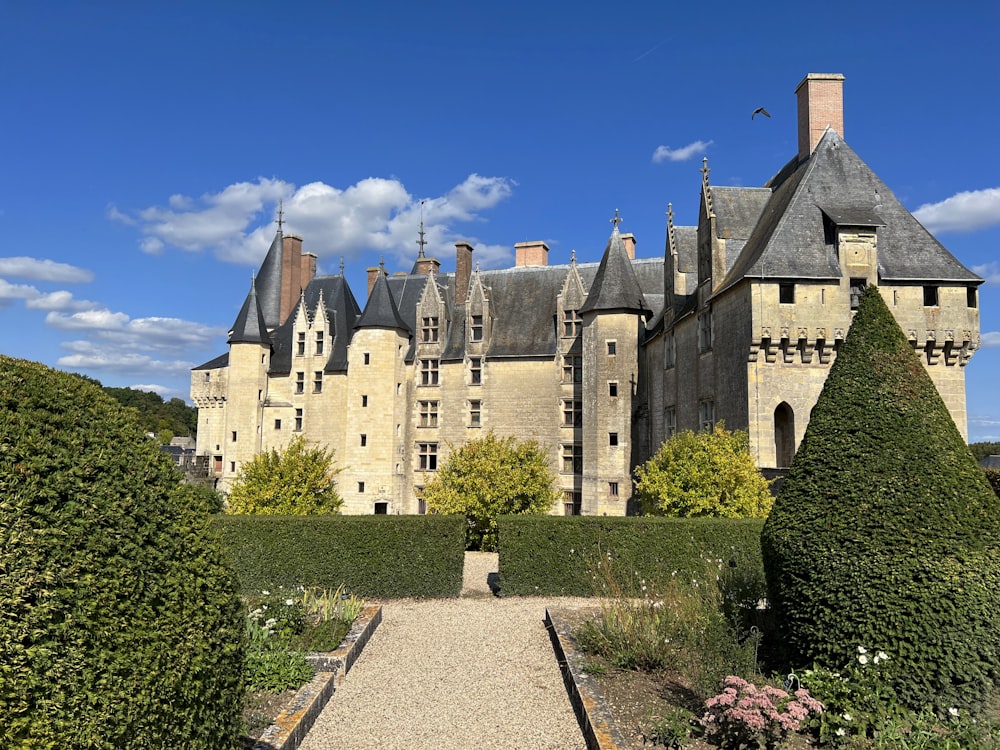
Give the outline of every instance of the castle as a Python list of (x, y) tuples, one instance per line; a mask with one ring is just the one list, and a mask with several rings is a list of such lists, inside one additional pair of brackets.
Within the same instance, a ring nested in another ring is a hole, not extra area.
[(230, 333), (228, 352), (192, 370), (191, 396), (199, 411), (197, 448), (224, 489), (256, 453), (285, 445), (296, 434), (334, 449), (344, 513), (424, 513), (422, 489), (453, 446), (493, 432), (536, 440), (546, 449), (564, 501), (552, 513), (622, 516), (631, 510), (632, 471), (679, 429), (709, 429), (718, 421), (747, 432), (759, 467), (788, 467), (864, 286), (876, 285), (922, 360), (962, 433), (967, 434), (964, 368), (979, 343), (978, 277), (963, 266), (909, 213), (843, 139), (843, 75), (810, 73), (798, 86), (798, 153), (762, 188), (712, 186), (704, 163), (698, 226), (675, 226), (669, 212), (665, 250), (658, 258), (635, 258), (635, 238), (615, 225), (600, 262), (548, 265), (549, 248), (542, 241), (515, 244), (515, 267), (499, 270), (474, 269), (472, 245), (458, 242), (454, 273), (442, 273), (440, 261), (420, 252), (410, 272), (388, 276), (381, 267), (368, 269), (368, 298), (362, 309), (342, 274), (316, 277), (316, 257), (302, 251), (302, 239), (277, 232)]

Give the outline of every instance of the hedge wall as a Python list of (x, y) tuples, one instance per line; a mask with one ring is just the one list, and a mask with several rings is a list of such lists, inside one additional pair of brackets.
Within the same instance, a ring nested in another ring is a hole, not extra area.
[(304, 586), (335, 587), (343, 583), (354, 593), (367, 598), (454, 597), (459, 595), (462, 587), (465, 541), (465, 516), (313, 516), (291, 517), (241, 515), (218, 515), (214, 519), (245, 592)]
[(627, 560), (641, 577), (652, 577), (665, 571), (682, 571), (698, 574), (705, 572), (706, 560), (752, 566), (763, 576), (760, 549), (760, 535), (764, 519), (628, 517), (564, 517), (523, 515), (502, 517), (499, 522), (499, 576), (502, 595), (594, 596), (593, 566), (598, 556), (611, 552), (614, 559)]

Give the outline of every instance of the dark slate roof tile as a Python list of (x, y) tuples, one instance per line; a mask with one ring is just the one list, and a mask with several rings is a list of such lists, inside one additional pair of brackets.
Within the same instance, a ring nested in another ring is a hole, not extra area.
[(195, 371), (217, 369), (227, 367), (229, 362), (229, 353), (227, 352), (191, 369)]
[(631, 261), (626, 252), (616, 224), (601, 260), (592, 286), (589, 290), (586, 302), (581, 308), (580, 313), (618, 310), (632, 311), (649, 314)]
[(380, 271), (366, 303), (364, 310), (356, 323), (354, 328), (382, 328), (412, 332), (412, 327), (405, 322), (401, 317), (385, 274)]
[(230, 344), (245, 343), (255, 343), (259, 344), (270, 343), (270, 339), (265, 322), (265, 318), (260, 306), (257, 291), (257, 283), (255, 279), (251, 284), (250, 290), (244, 302), (232, 327), (228, 340)]
[(280, 319), (281, 293), (281, 280), (283, 253), (283, 236), (279, 228), (261, 265), (256, 278), (257, 292), (267, 328), (274, 329), (282, 323)]

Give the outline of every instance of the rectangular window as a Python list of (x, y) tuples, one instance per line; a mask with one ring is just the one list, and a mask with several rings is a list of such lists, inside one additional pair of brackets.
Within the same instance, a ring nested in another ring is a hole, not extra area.
[(361, 398), (361, 404), (362, 408), (367, 408), (368, 404), (368, 396), (366, 395), (362, 395)]
[(418, 401), (419, 411), (419, 427), (438, 427), (438, 401)]
[(358, 484), (358, 492), (360, 493), (364, 493), (365, 491), (365, 482), (363, 481), (359, 481)]
[(365, 366), (370, 365), (370, 353), (366, 352), (363, 355), (363, 362)]
[(582, 413), (582, 401), (569, 399), (563, 399), (563, 427), (576, 427), (578, 428), (583, 426)]
[(561, 473), (566, 474), (582, 474), (583, 460), (583, 449), (581, 444), (563, 444), (561, 452)]
[(423, 386), (435, 386), (439, 384), (439, 360), (435, 359), (425, 359), (420, 361), (420, 384)]
[(237, 431), (232, 431), (231, 434), (231, 441), (236, 443), (237, 439)]
[(275, 419), (274, 422), (274, 429), (277, 430), (281, 430), (281, 428), (282, 424), (281, 419)]
[(615, 447), (619, 445), (619, 434), (616, 432), (609, 432), (609, 446)]
[(422, 317), (421, 334), (421, 341), (425, 343), (436, 343), (439, 339), (439, 317)]
[(938, 286), (923, 286), (923, 302), (924, 306), (938, 306)]
[(712, 349), (712, 311), (709, 309), (698, 316), (698, 340), (699, 352), (703, 353)]
[(618, 383), (615, 381), (609, 381), (608, 386), (609, 398), (618, 398)]
[(481, 427), (481, 410), (482, 404), (481, 400), (469, 400), (469, 427)]
[(360, 434), (360, 446), (362, 447), (366, 447), (367, 443), (367, 435), (365, 434)]
[(297, 372), (296, 375), (295, 393), (300, 394), (304, 393), (305, 376), (305, 372)]
[(609, 496), (614, 497), (619, 497), (619, 482), (608, 482), (608, 492)]
[(792, 283), (779, 283), (779, 303), (784, 304), (793, 304), (795, 300), (795, 285)]
[(306, 332), (298, 332), (297, 335), (296, 356), (305, 356), (306, 339)]
[(323, 371), (315, 371), (314, 374), (314, 392), (318, 393), (322, 392), (323, 380)]
[(235, 461), (231, 461), (229, 465), (230, 465), (230, 471), (231, 473), (235, 473), (236, 469), (236, 463)]
[(973, 309), (977, 308), (977, 291), (975, 287), (967, 287), (967, 307)]
[(564, 312), (563, 325), (563, 337), (576, 337), (579, 333), (582, 320), (578, 310), (567, 310)]
[(473, 357), (469, 359), (469, 382), (473, 385), (478, 385), (482, 383), (482, 359), (478, 357)]
[(419, 470), (424, 471), (437, 471), (438, 447), (438, 443), (418, 443)]
[(664, 338), (664, 368), (669, 369), (675, 367), (675, 340), (673, 332), (668, 332)]
[(582, 382), (582, 356), (578, 355), (565, 355), (563, 361), (563, 383), (568, 383), (577, 384)]
[(471, 322), (470, 339), (474, 342), (482, 341), (483, 337), (483, 315), (471, 315)]
[(676, 407), (669, 407), (664, 410), (664, 425), (665, 437), (668, 439), (672, 437), (677, 433), (676, 418)]
[(867, 283), (866, 279), (860, 278), (850, 278), (850, 310), (857, 310), (859, 304), (860, 298), (866, 287)]
[(616, 340), (609, 340), (606, 342), (607, 346), (607, 352), (608, 356), (616, 356)]
[(295, 411), (295, 425), (294, 430), (297, 432), (301, 432), (303, 429), (303, 409), (297, 408)]
[(571, 516), (581, 514), (582, 498), (580, 491), (566, 491), (564, 494), (564, 515)]
[(322, 355), (324, 351), (325, 340), (323, 331), (317, 331), (315, 335), (315, 355)]
[[(417, 509), (419, 515), (426, 515), (427, 511), (426, 501), (422, 498), (418, 497), (417, 502)], [(421, 490), (423, 488), (418, 488)]]
[(715, 421), (714, 402), (710, 400), (706, 400), (699, 403), (699, 419), (700, 429), (706, 431), (710, 431), (714, 429)]

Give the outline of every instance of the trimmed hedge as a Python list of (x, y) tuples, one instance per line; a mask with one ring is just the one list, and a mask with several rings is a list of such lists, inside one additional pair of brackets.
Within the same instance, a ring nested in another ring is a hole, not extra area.
[(1000, 470), (992, 469), (985, 469), (985, 475), (995, 493), (1000, 497)]
[(953, 707), (976, 712), (986, 709), (1000, 673), (1000, 505), (918, 357), (875, 287), (868, 288), (811, 415), (807, 430), (764, 529), (762, 544), (769, 597), (793, 669), (819, 664), (835, 671), (858, 657), (858, 647), (888, 652), (884, 673), (904, 705), (917, 711), (930, 704), (942, 712)]
[(241, 733), (245, 618), (236, 580), (208, 527), (207, 515), (190, 509), (191, 497), (169, 457), (143, 431), (135, 411), (121, 406), (91, 381), (29, 362), (0, 357), (0, 747), (24, 749), (83, 748), (89, 749), (176, 748), (223, 750), (236, 747)]
[(705, 560), (729, 562), (761, 569), (760, 538), (763, 520), (710, 518), (505, 516), (499, 520), (499, 576), (502, 595), (593, 596), (595, 592), (592, 567), (598, 556), (611, 552), (615, 559), (627, 560), (641, 577), (653, 578), (666, 572), (705, 573)]
[(213, 520), (221, 535), (244, 592), (311, 586), (332, 588), (344, 583), (353, 593), (367, 598), (456, 597), (462, 590), (466, 522), (464, 516), (266, 516), (216, 515)]

